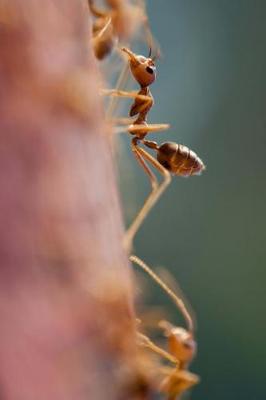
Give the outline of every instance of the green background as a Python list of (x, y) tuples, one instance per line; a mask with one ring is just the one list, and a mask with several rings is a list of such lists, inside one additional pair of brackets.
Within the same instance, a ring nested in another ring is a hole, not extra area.
[[(222, 400), (227, 399), (256, 400), (265, 398), (265, 371), (266, 361), (265, 338), (265, 284), (266, 272), (265, 265), (266, 245), (265, 241), (266, 163), (266, 1), (246, 0), (152, 0), (147, 4), (152, 29), (162, 48), (163, 56), (159, 61), (157, 80), (151, 88), (156, 103), (148, 118), (151, 123), (171, 123), (171, 130), (149, 136), (159, 142), (169, 140), (184, 144), (194, 150), (205, 162), (207, 169), (202, 176), (187, 178), (174, 177), (171, 185), (144, 223), (135, 240), (135, 253), (154, 267), (163, 266), (171, 271), (193, 308), (197, 321), (198, 356), (191, 366), (192, 371), (200, 375), (202, 382), (193, 390), (192, 399), (197, 400), (209, 399)], [(127, 135), (122, 135), (119, 141), (123, 143), (120, 161), (121, 188), (127, 222), (131, 221), (142, 203), (149, 190), (148, 180), (130, 153), (129, 139)], [(181, 323), (180, 319), (168, 298), (153, 284), (148, 282), (146, 287), (151, 291), (150, 304), (164, 306), (174, 323)]]

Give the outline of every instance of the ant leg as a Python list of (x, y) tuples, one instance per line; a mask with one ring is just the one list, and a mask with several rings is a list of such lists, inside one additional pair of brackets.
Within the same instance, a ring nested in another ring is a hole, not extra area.
[[(165, 130), (169, 128), (169, 124), (151, 124), (147, 125), (143, 124), (136, 124), (132, 124), (127, 126), (116, 126), (114, 129), (115, 133), (119, 133), (128, 132), (132, 134), (136, 134), (138, 132), (144, 132), (142, 131), (149, 132), (154, 132)], [(114, 120), (116, 121), (122, 125), (125, 121), (126, 123), (126, 117), (124, 120), (123, 117), (120, 121), (120, 119)], [(110, 121), (113, 122), (113, 120)]]
[[(121, 90), (122, 87), (124, 87), (128, 79), (129, 75), (129, 66), (128, 62), (126, 62), (119, 76), (117, 81), (115, 90)], [(108, 105), (107, 112), (106, 111), (107, 118), (111, 118), (112, 114), (113, 116), (115, 112), (117, 107), (117, 98), (113, 97), (112, 96)]]
[[(132, 134), (136, 134), (139, 132), (144, 132), (142, 131), (149, 132), (153, 132), (153, 133), (164, 130), (169, 129), (170, 125), (168, 124), (147, 124), (149, 125), (141, 124), (136, 124), (132, 123), (131, 125), (125, 126), (116, 126), (114, 129), (115, 133), (119, 133), (128, 132)], [(117, 122), (122, 125), (127, 122), (134, 122), (129, 118), (120, 118), (116, 119), (109, 122)], [(145, 144), (150, 142), (146, 140), (142, 142)]]
[[(144, 204), (144, 206), (140, 212), (143, 210), (147, 201), (152, 194), (157, 191), (159, 186), (157, 178), (148, 166), (143, 158), (138, 152), (138, 148), (134, 143), (132, 138), (131, 148), (134, 155), (140, 165), (148, 176), (150, 180), (152, 191), (150, 195)], [(130, 227), (125, 234), (124, 239), (123, 241), (126, 249), (130, 250), (132, 246), (132, 242), (135, 235), (138, 229), (142, 222), (142, 219), (140, 222), (138, 219), (139, 213), (138, 215), (133, 222)]]
[(137, 0), (138, 7), (142, 10), (143, 16), (143, 24), (145, 40), (147, 44), (150, 49), (156, 49), (157, 57), (157, 58), (160, 57), (161, 52), (160, 51), (160, 47), (158, 42), (154, 37), (152, 33), (148, 17), (147, 18), (147, 14), (145, 0)]
[(198, 376), (194, 374), (189, 371), (182, 369), (173, 368), (165, 366), (161, 366), (160, 371), (164, 377), (160, 385), (160, 391), (168, 394), (167, 400), (173, 400), (180, 399), (180, 395), (185, 391), (197, 384), (200, 380)]
[(150, 102), (151, 100), (149, 96), (137, 94), (139, 93), (135, 91), (128, 92), (130, 91), (126, 91), (114, 89), (101, 89), (100, 92), (101, 95), (115, 96), (120, 97), (130, 98), (139, 99), (145, 101)]
[(110, 96), (125, 97), (137, 100), (142, 100), (143, 104), (141, 104), (138, 108), (138, 114), (147, 109), (152, 104), (153, 100), (151, 97), (144, 94), (138, 94), (140, 93), (135, 91), (129, 92), (124, 90), (114, 89), (103, 89), (99, 91), (101, 95)]
[(88, 0), (88, 3), (89, 9), (92, 15), (99, 18), (105, 17), (109, 14), (105, 11), (101, 10), (96, 7), (93, 0)]
[(148, 109), (148, 111), (153, 102), (153, 100), (150, 96), (142, 94), (139, 94), (139, 92), (133, 91), (127, 91), (116, 89), (103, 89), (99, 91), (101, 95), (105, 95), (118, 97), (133, 98), (136, 100), (141, 100), (142, 105), (138, 105), (138, 109), (137, 113), (139, 114)]
[(153, 132), (161, 131), (169, 129), (170, 125), (168, 124), (147, 124), (149, 125), (141, 124), (133, 124), (128, 127), (128, 130), (132, 133), (137, 135), (138, 133), (144, 131), (148, 133)]
[(125, 132), (127, 127), (128, 126), (135, 121), (132, 118), (128, 117), (116, 117), (108, 120), (107, 121), (115, 125), (120, 128), (120, 125), (124, 125), (125, 126), (124, 128)]
[(178, 366), (179, 365), (179, 361), (169, 353), (158, 346), (154, 343), (145, 335), (139, 332), (137, 332), (137, 336), (139, 340), (139, 344), (144, 347), (148, 348), (157, 354), (166, 359), (172, 363)]
[(158, 183), (152, 185), (152, 190), (150, 194), (147, 198), (142, 208), (139, 212), (131, 225), (128, 229), (126, 233), (124, 238), (124, 242), (126, 249), (130, 250), (132, 245), (133, 239), (144, 220), (152, 208), (158, 200), (169, 184), (171, 180), (171, 176), (169, 172), (155, 159), (147, 152), (143, 149), (139, 147), (132, 141), (132, 149), (133, 153), (138, 155), (138, 159), (140, 158), (145, 159), (149, 162), (160, 172), (163, 177), (163, 181), (158, 185)]
[(111, 24), (111, 18), (108, 18), (107, 21), (103, 27), (103, 28), (91, 39), (95, 41), (96, 40), (102, 37), (110, 26)]
[[(134, 255), (130, 255), (129, 260), (140, 267), (147, 274), (165, 291), (175, 304), (182, 314), (187, 323), (189, 332), (193, 332), (194, 328), (193, 320), (182, 299), (176, 295), (156, 273), (143, 261), (138, 257)], [(161, 321), (159, 325), (165, 332), (169, 333), (173, 327), (169, 322), (165, 321)]]

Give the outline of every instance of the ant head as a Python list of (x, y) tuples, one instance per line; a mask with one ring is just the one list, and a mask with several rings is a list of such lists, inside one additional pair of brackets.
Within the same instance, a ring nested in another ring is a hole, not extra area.
[(181, 363), (188, 364), (192, 361), (196, 353), (197, 346), (192, 334), (192, 333), (180, 327), (173, 327), (169, 335), (169, 350)]
[(146, 57), (141, 55), (137, 55), (132, 52), (128, 49), (126, 48), (122, 48), (122, 52), (123, 51), (128, 55), (129, 59), (130, 68), (133, 75), (136, 80), (140, 85), (142, 87), (146, 87), (152, 84), (156, 78), (156, 67), (154, 61), (150, 56)]
[(190, 363), (196, 354), (197, 346), (192, 332), (180, 327), (173, 326), (173, 325), (166, 321), (160, 321), (159, 326), (163, 329), (165, 334), (168, 338), (168, 342), (169, 348), (170, 353), (179, 360), (181, 364), (186, 365)]

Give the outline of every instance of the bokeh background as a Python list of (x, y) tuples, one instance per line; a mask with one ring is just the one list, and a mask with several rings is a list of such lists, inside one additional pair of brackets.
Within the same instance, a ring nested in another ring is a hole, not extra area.
[[(266, 246), (265, 240), (266, 172), (266, 2), (262, 0), (150, 0), (147, 5), (152, 29), (161, 46), (163, 55), (158, 64), (158, 78), (151, 88), (156, 102), (148, 121), (155, 123), (171, 123), (171, 130), (150, 136), (160, 142), (170, 140), (187, 145), (197, 153), (208, 166), (202, 177), (174, 178), (170, 187), (150, 214), (136, 237), (134, 252), (154, 267), (164, 266), (172, 273), (192, 306), (197, 319), (198, 355), (190, 370), (199, 374), (202, 381), (193, 391), (192, 398), (196, 400), (210, 399), (221, 400), (227, 399), (256, 400), (265, 398), (265, 372), (266, 363), (265, 336), (266, 270), (265, 266)], [(120, 138), (120, 181), (126, 219), (128, 224), (140, 207), (149, 190), (148, 180), (130, 153), (129, 136), (123, 134)], [(180, 323), (180, 318), (169, 300), (153, 283), (149, 281), (149, 303), (164, 306), (174, 323)]]

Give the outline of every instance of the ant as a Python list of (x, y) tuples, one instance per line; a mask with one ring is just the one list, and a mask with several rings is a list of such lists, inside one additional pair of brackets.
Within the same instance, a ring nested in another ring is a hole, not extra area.
[[(137, 160), (148, 176), (151, 184), (152, 190), (138, 214), (127, 231), (125, 237), (125, 242), (126, 248), (131, 248), (134, 237), (146, 216), (170, 183), (171, 179), (171, 174), (186, 177), (186, 176), (197, 175), (204, 171), (205, 166), (201, 159), (191, 150), (186, 146), (172, 142), (166, 142), (160, 145), (153, 141), (146, 140), (145, 138), (148, 133), (168, 129), (170, 124), (147, 124), (147, 116), (154, 103), (149, 87), (156, 80), (156, 74), (155, 57), (151, 57), (151, 47), (148, 57), (141, 55), (137, 55), (125, 47), (120, 50), (127, 55), (131, 72), (134, 78), (140, 86), (139, 92), (130, 92), (119, 90), (103, 90), (102, 93), (107, 95), (131, 98), (135, 99), (129, 113), (130, 117), (137, 116), (136, 120), (131, 124), (127, 128), (128, 133), (134, 136), (131, 142), (131, 149)], [(160, 185), (156, 177), (147, 164), (151, 165), (162, 175), (163, 179)], [(156, 151), (157, 155), (157, 160), (139, 145), (140, 143), (149, 148)], [(117, 132), (124, 131), (125, 127), (118, 128)], [(127, 124), (132, 119), (123, 119)]]
[(154, 343), (145, 335), (138, 332), (137, 336), (140, 345), (151, 350), (174, 365), (175, 366), (160, 366), (159, 371), (162, 375), (159, 387), (159, 391), (167, 394), (169, 400), (174, 400), (178, 397), (185, 391), (195, 385), (199, 382), (199, 377), (188, 370), (189, 365), (196, 353), (197, 346), (194, 337), (194, 325), (193, 320), (188, 311), (184, 303), (162, 280), (158, 275), (154, 273), (149, 266), (136, 256), (132, 255), (129, 259), (146, 273), (166, 292), (183, 315), (188, 327), (187, 330), (181, 327), (177, 327), (166, 321), (160, 321), (159, 327), (163, 329), (164, 333), (168, 340), (168, 346), (169, 352), (165, 351)]
[(110, 8), (106, 10), (100, 9), (95, 5), (94, 0), (88, 0), (88, 4), (91, 14), (95, 17), (95, 21), (93, 23), (93, 36), (92, 43), (95, 55), (97, 59), (101, 60), (110, 54), (117, 44), (118, 40), (127, 40), (135, 34), (140, 24), (143, 24), (145, 30), (145, 34), (148, 42), (152, 44), (153, 40), (145, 10), (144, 0), (139, 0), (137, 5), (130, 4), (129, 1), (121, 0), (106, 0), (107, 6)]

